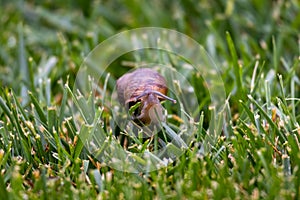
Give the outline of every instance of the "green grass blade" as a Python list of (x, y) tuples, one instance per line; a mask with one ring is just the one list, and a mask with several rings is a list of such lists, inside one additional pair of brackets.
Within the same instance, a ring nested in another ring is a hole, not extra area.
[(34, 106), (36, 111), (37, 111), (38, 116), (42, 124), (46, 127), (47, 127), (47, 118), (43, 110), (40, 105), (40, 104), (36, 98), (35, 98), (31, 92), (28, 93)]
[(256, 105), (256, 106), (259, 110), (263, 117), (265, 118), (272, 128), (280, 138), (283, 143), (286, 141), (286, 137), (278, 128), (267, 113), (264, 110), (253, 98), (251, 95), (248, 95), (249, 100)]
[(246, 98), (245, 95), (243, 83), (242, 76), (242, 67), (239, 65), (238, 60), (237, 52), (234, 44), (230, 34), (229, 32), (226, 32), (226, 37), (229, 48), (230, 53), (232, 58), (233, 69), (235, 77), (235, 81), (237, 88), (236, 95), (240, 97), (243, 101)]

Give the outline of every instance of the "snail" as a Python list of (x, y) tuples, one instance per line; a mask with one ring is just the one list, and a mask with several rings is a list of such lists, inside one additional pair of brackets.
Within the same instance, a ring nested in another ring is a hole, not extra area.
[(134, 71), (127, 73), (121, 77), (117, 81), (117, 87), (118, 99), (121, 105), (125, 106), (128, 112), (130, 108), (138, 103), (140, 103), (139, 107), (135, 110), (132, 116), (133, 120), (139, 124), (148, 125), (152, 123), (155, 124), (165, 120), (163, 114), (163, 108), (160, 102), (163, 100), (169, 100), (176, 104), (176, 100), (166, 96), (168, 89), (166, 85), (166, 81), (163, 76), (156, 71), (152, 69), (148, 68), (139, 68)]

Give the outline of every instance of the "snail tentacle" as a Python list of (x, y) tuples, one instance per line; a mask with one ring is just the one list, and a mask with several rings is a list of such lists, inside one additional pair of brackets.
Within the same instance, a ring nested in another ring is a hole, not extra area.
[(169, 100), (173, 103), (176, 104), (177, 101), (176, 100), (169, 97), (165, 95), (158, 91), (152, 90), (147, 90), (145, 91), (141, 94), (136, 97), (131, 98), (124, 103), (128, 103), (132, 101), (135, 102), (139, 99), (151, 93), (155, 94), (163, 98), (164, 99)]

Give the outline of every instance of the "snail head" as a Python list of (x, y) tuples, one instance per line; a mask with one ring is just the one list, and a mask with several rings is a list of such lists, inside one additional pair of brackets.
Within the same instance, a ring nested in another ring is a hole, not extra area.
[(155, 123), (156, 124), (160, 122), (160, 121), (164, 121), (163, 110), (163, 108), (160, 102), (160, 101), (165, 100), (169, 100), (173, 102), (174, 104), (177, 101), (157, 91), (151, 90), (145, 90), (143, 93), (126, 101), (126, 105), (131, 106), (137, 103), (138, 102), (140, 102), (140, 105), (136, 112), (135, 112), (133, 117), (135, 121), (139, 121), (145, 124)]

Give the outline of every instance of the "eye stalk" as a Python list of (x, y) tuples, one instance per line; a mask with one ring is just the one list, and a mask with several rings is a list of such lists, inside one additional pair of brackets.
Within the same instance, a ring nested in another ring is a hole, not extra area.
[(155, 94), (160, 97), (163, 99), (161, 100), (169, 100), (173, 103), (176, 104), (176, 100), (169, 97), (157, 91), (153, 90), (147, 90), (145, 91), (141, 94), (138, 96), (134, 97), (130, 99), (125, 102), (126, 104), (133, 101), (134, 102), (139, 101), (137, 100), (147, 95), (151, 94)]

